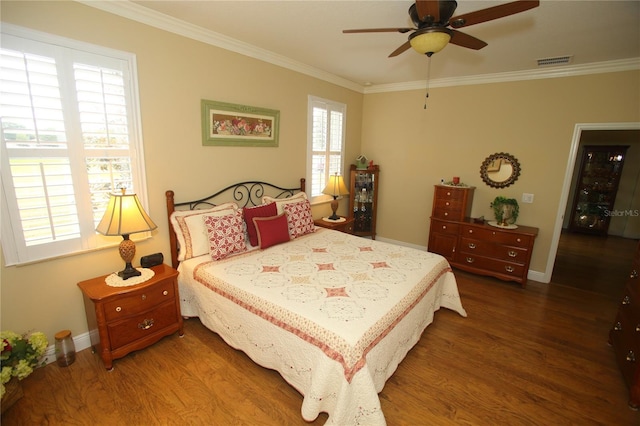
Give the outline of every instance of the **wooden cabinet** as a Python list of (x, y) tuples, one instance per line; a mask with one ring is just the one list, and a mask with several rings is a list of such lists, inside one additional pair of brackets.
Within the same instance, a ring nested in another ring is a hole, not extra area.
[(483, 222), (477, 223), (469, 218), (474, 190), (474, 187), (453, 187), (442, 185), (435, 186), (428, 250), (444, 256), (452, 266), (470, 272), (494, 277), (504, 280), (519, 282), (524, 288), (526, 284), (533, 245), (539, 229), (520, 225), (516, 229), (506, 229), (491, 226)]
[(354, 222), (353, 218), (348, 218), (340, 217), (345, 220), (337, 222), (330, 221), (326, 221), (322, 219), (315, 220), (314, 223), (317, 226), (329, 229), (337, 230), (344, 233), (353, 234), (353, 226)]
[(428, 246), (429, 251), (440, 254), (446, 258), (450, 263), (454, 261), (454, 256), (460, 232), (460, 224), (470, 213), (474, 191), (475, 187), (458, 187), (443, 185), (435, 185), (434, 190), (434, 197), (432, 211), (430, 232)]
[(124, 356), (133, 351), (142, 349), (164, 337), (177, 331), (183, 336), (183, 320), (181, 316), (177, 281), (178, 271), (166, 265), (159, 265), (152, 268), (154, 275), (151, 279), (139, 284), (123, 287), (108, 286), (105, 281), (106, 275), (77, 283), (84, 295), (85, 308), (92, 346), (100, 354), (106, 369), (112, 369), (113, 360)]
[(626, 154), (627, 146), (584, 146), (581, 161), (580, 169), (577, 181), (569, 226), (569, 231), (606, 235), (607, 233)]
[(491, 276), (504, 280), (518, 282), (525, 288), (535, 238), (539, 232), (537, 228), (519, 225), (517, 229), (509, 229), (499, 228), (483, 223), (476, 223), (469, 221), (461, 224), (457, 250), (451, 265), (470, 272)]
[(636, 249), (636, 253), (633, 262), (614, 324), (609, 334), (609, 343), (613, 346), (619, 368), (629, 389), (629, 406), (637, 410), (640, 406), (640, 280), (640, 242)]
[(353, 234), (360, 236), (369, 236), (374, 240), (376, 233), (376, 224), (378, 197), (379, 173), (379, 166), (375, 165), (367, 169), (357, 169), (355, 165), (351, 165), (350, 173), (349, 218), (353, 219)]

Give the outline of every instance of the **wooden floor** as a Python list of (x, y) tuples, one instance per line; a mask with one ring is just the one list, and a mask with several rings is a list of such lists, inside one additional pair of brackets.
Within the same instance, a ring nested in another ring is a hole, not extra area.
[[(613, 286), (603, 283), (593, 284), (584, 289), (562, 283), (547, 285), (529, 281), (526, 290), (517, 285), (456, 271), (463, 303), (468, 313), (467, 319), (445, 309), (436, 313), (435, 320), (388, 381), (379, 398), (389, 425), (640, 425), (640, 414), (628, 408), (626, 387), (616, 366), (612, 350), (607, 344), (607, 335), (617, 310), (618, 298), (594, 290)], [(151, 347), (116, 361), (114, 370), (106, 372), (98, 356), (86, 350), (79, 353), (73, 365), (62, 369), (54, 363), (38, 370), (22, 382), (25, 396), (2, 416), (3, 425), (307, 425), (300, 415), (302, 397), (276, 373), (257, 366), (242, 353), (232, 349), (195, 319), (185, 321), (185, 337), (169, 336)], [(578, 276), (585, 264), (573, 266), (572, 275)], [(328, 417), (323, 414), (311, 425), (322, 425)], [(572, 266), (558, 264), (558, 271)], [(578, 278), (585, 283), (588, 276)]]

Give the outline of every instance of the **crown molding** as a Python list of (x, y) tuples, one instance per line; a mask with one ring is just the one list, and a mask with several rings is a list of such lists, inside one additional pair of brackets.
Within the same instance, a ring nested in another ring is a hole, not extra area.
[[(426, 88), (426, 80), (365, 86), (316, 68), (216, 32), (199, 27), (128, 1), (114, 0), (75, 0), (79, 3), (160, 29), (212, 45), (246, 56), (279, 66), (364, 94), (417, 90)], [(484, 84), (565, 77), (592, 74), (636, 70), (640, 70), (640, 58), (627, 59), (582, 65), (549, 67), (542, 69), (459, 77), (429, 80), (429, 88)]]
[[(520, 71), (452, 78), (436, 79), (429, 81), (429, 88), (497, 83), (565, 77), (636, 70), (640, 70), (640, 57), (621, 60), (602, 62), (582, 65), (549, 67), (544, 69)], [(426, 86), (426, 80), (388, 84), (372, 85), (364, 89), (364, 94), (417, 90), (424, 90)]]

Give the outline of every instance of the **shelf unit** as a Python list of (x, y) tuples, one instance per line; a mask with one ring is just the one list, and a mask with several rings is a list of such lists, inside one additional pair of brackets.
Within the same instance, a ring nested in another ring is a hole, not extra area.
[(350, 172), (349, 214), (349, 218), (353, 220), (353, 235), (370, 237), (375, 240), (378, 197), (379, 173), (379, 166), (375, 165), (367, 169), (358, 169), (355, 165), (351, 165)]
[(628, 146), (597, 145), (584, 146), (581, 161), (580, 170), (578, 176), (569, 226), (569, 231), (606, 235), (608, 230), (620, 179)]

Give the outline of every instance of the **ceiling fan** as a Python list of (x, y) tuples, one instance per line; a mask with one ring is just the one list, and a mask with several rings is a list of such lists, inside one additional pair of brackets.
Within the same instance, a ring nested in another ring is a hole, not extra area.
[(416, 28), (380, 28), (343, 30), (343, 33), (396, 32), (405, 33), (412, 31), (407, 41), (390, 54), (389, 57), (397, 56), (411, 47), (420, 53), (429, 56), (441, 50), (449, 43), (476, 50), (482, 49), (488, 44), (474, 37), (459, 31), (456, 29), (501, 18), (528, 10), (539, 6), (539, 1), (522, 0), (511, 2), (453, 17), (457, 4), (456, 0), (417, 0), (410, 7), (408, 13)]

